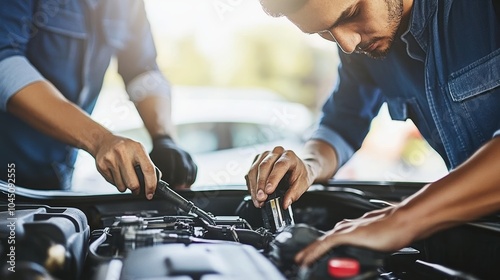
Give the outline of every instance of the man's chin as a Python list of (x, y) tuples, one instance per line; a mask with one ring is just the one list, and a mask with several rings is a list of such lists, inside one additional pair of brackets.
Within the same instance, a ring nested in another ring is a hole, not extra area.
[(361, 51), (356, 51), (356, 53), (361, 54), (363, 54), (369, 57), (369, 58), (376, 59), (384, 59), (387, 55), (389, 50), (387, 49), (388, 50), (378, 51), (376, 50), (371, 52)]
[(389, 51), (389, 49), (382, 51), (377, 51), (366, 53), (367, 56), (373, 59), (384, 59), (387, 55)]
[(384, 48), (380, 48), (380, 47), (371, 51), (358, 51), (357, 53), (363, 54), (373, 59), (384, 59), (387, 55), (389, 52), (392, 45), (392, 41)]

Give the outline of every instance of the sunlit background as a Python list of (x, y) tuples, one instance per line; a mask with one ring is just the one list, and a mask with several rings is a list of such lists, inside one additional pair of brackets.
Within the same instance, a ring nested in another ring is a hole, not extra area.
[[(159, 66), (173, 86), (173, 118), (177, 128), (176, 141), (192, 154), (199, 168), (198, 178), (193, 188), (212, 186), (227, 187), (244, 184), (244, 176), (255, 155), (277, 145), (300, 152), (300, 147), (314, 128), (323, 102), (329, 95), (336, 81), (338, 59), (336, 45), (317, 36), (304, 34), (284, 18), (272, 18), (263, 12), (257, 0), (145, 0), (147, 11), (157, 48)], [(428, 145), (411, 122), (391, 121), (385, 105), (373, 123), (371, 130), (360, 151), (334, 177), (339, 180), (386, 181), (433, 181), (443, 176), (447, 171), (442, 160)], [(125, 92), (122, 80), (113, 61), (106, 75), (104, 87), (92, 117), (113, 131), (140, 141), (150, 150), (151, 144), (143, 124)], [(74, 174), (74, 189), (81, 191), (106, 192), (117, 191), (98, 174), (92, 157), (81, 151)]]

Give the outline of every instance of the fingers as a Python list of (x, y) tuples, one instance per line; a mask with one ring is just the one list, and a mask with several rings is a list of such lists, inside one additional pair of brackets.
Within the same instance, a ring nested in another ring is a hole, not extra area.
[[(288, 180), (290, 185), (283, 198), (283, 205), (284, 209), (288, 209), (291, 204), (299, 199), (302, 194), (308, 189), (310, 185), (307, 180), (307, 172), (305, 168), (300, 168), (296, 165), (303, 162), (301, 161), (288, 161), (292, 165), (287, 168), (295, 172), (290, 172)], [(299, 158), (291, 150), (285, 157)]]
[(183, 151), (179, 151), (174, 158), (176, 162), (173, 164), (176, 166), (175, 171), (174, 185), (176, 189), (186, 189), (190, 187), (194, 182), (196, 178), (197, 172), (197, 167), (189, 154)]
[(150, 154), (150, 158), (163, 173), (162, 180), (166, 181), (173, 189), (183, 189), (188, 188), (193, 184), (196, 179), (197, 173), (197, 167), (189, 153), (188, 153), (177, 146), (172, 140), (168, 139), (168, 141), (157, 141)]
[(269, 194), (274, 192), (279, 182), (283, 177), (292, 165), (288, 161), (297, 159), (287, 157), (287, 152), (282, 146), (277, 146), (271, 151), (267, 151), (257, 156), (254, 161), (248, 173), (245, 177), (248, 189), (252, 197), (255, 207), (262, 207)]
[(327, 236), (319, 239), (309, 245), (304, 249), (299, 252), (295, 257), (295, 262), (303, 266), (309, 266), (317, 260), (327, 252), (336, 245), (335, 240), (332, 236)]
[(98, 170), (105, 179), (110, 183), (114, 185), (120, 192), (124, 192), (127, 189), (123, 181), (121, 173), (118, 167), (117, 161), (113, 153), (108, 153), (103, 156), (96, 159), (96, 166)]
[(259, 208), (262, 207), (264, 201), (267, 197), (263, 191), (258, 189), (257, 179), (258, 175), (258, 167), (262, 159), (270, 152), (265, 152), (260, 154), (255, 157), (250, 169), (248, 173), (245, 177), (247, 188), (250, 193), (255, 207)]
[(150, 156), (152, 160), (155, 164), (161, 170), (163, 175), (162, 175), (161, 179), (163, 180), (174, 187), (175, 163), (174, 158), (174, 154), (172, 153), (163, 153), (159, 156), (156, 152), (155, 154), (151, 153)]
[(374, 250), (388, 252), (397, 250), (407, 245), (414, 240), (414, 234), (411, 227), (407, 226), (408, 220), (394, 215), (394, 207), (389, 207), (382, 209), (373, 211), (366, 214), (361, 218), (350, 220), (345, 220), (339, 223), (331, 230), (301, 251), (295, 257), (295, 261), (304, 266), (309, 266), (334, 247), (344, 244), (348, 245), (361, 247)]
[(159, 161), (163, 169), (165, 176), (162, 178), (171, 185), (175, 189), (188, 189), (194, 182), (196, 178), (197, 174), (197, 167), (188, 153), (180, 153), (174, 150), (169, 153), (164, 153), (165, 157), (160, 161)]
[(293, 159), (288, 155), (291, 153), (294, 155), (292, 151), (286, 151), (281, 154), (279, 158), (274, 162), (272, 170), (271, 169), (267, 178), (267, 182), (265, 186), (265, 190), (266, 194), (270, 194), (274, 192), (278, 185), (285, 175), (290, 169), (292, 166), (296, 166), (292, 162)]
[(140, 184), (133, 166), (140, 165), (144, 177), (146, 198), (151, 199), (153, 196), (156, 188), (157, 180), (154, 166), (146, 152), (143, 146), (139, 143), (129, 139), (121, 137), (114, 136), (109, 138), (101, 144), (96, 155), (96, 166), (99, 171), (107, 181), (115, 185), (120, 192), (130, 189), (133, 194), (139, 194), (140, 190)]
[[(158, 181), (158, 179), (156, 175), (156, 171), (154, 166), (150, 160), (143, 160), (140, 164), (144, 176), (145, 186), (145, 192), (146, 198), (150, 200), (153, 198), (156, 188)], [(160, 171), (160, 175), (161, 177), (161, 173)]]
[(171, 159), (172, 159), (171, 169), (165, 172), (171, 172), (171, 178), (172, 178), (170, 183), (172, 187), (176, 189), (185, 184), (187, 175), (187, 170), (185, 165), (184, 164), (182, 155), (176, 152), (174, 152), (173, 151)]
[(191, 179), (189, 181), (189, 185), (195, 184), (193, 183), (196, 181), (197, 177), (198, 168), (196, 164), (195, 163), (191, 172)]
[(183, 188), (188, 188), (195, 182), (197, 175), (197, 171), (198, 169), (196, 163), (195, 163), (190, 155), (186, 153), (187, 160), (186, 167), (187, 172), (185, 184), (184, 183)]
[(256, 201), (260, 208), (262, 205), (268, 197), (268, 194), (271, 194), (274, 190), (267, 182), (269, 174), (273, 169), (274, 162), (279, 158), (280, 154), (270, 152), (265, 154), (259, 159), (257, 169), (257, 177), (256, 179), (257, 183), (256, 188), (257, 186), (256, 193)]
[(290, 185), (283, 199), (283, 207), (286, 209), (304, 193), (310, 185), (308, 182), (308, 174), (305, 166), (302, 160), (291, 150), (286, 150), (282, 147), (278, 146), (271, 151), (264, 152), (256, 157), (246, 178), (248, 188), (252, 197), (255, 207), (261, 207), (269, 195), (275, 191), (280, 181), (284, 179), (286, 174), (289, 173), (289, 177), (285, 183)]
[(138, 195), (140, 191), (140, 185), (139, 180), (136, 176), (132, 176), (136, 174), (133, 165), (123, 165), (118, 170), (119, 173), (120, 171), (121, 180), (123, 184), (122, 187), (123, 188), (122, 192), (126, 190), (126, 189), (130, 189), (132, 193)]

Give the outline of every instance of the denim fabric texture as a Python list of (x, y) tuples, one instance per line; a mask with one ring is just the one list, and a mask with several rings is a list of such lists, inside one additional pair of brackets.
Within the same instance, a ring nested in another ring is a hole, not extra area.
[[(116, 57), (118, 62), (118, 70), (126, 85), (145, 72), (158, 71), (156, 60), (156, 53), (149, 23), (146, 17), (144, 3), (140, 0), (29, 0), (25, 1), (3, 0), (0, 9), (0, 81), (7, 81), (0, 83), (0, 126), (3, 130), (0, 134), (0, 167), (12, 162), (16, 164), (16, 178), (19, 185), (47, 182), (47, 188), (67, 189), (71, 180), (71, 174), (76, 158), (76, 150), (35, 130), (19, 119), (6, 112), (6, 106), (10, 97), (20, 89), (38, 80), (48, 80), (69, 100), (91, 114), (102, 86), (104, 75), (112, 57)], [(5, 174), (1, 172), (0, 179), (4, 179)]]
[(453, 169), (463, 162), (494, 136), (499, 135), (500, 123), (500, 16), (496, 14), (491, 1), (440, 0), (415, 0), (408, 30), (396, 39), (386, 58), (375, 60), (361, 54), (346, 55), (340, 52), (339, 79), (334, 91), (324, 105), (318, 129), (311, 138), (327, 141), (336, 149), (341, 166), (347, 161), (354, 151), (358, 150), (367, 133), (372, 119), (378, 112), (383, 102), (387, 103), (391, 117), (396, 120), (411, 119), (431, 146), (442, 156), (449, 169)]

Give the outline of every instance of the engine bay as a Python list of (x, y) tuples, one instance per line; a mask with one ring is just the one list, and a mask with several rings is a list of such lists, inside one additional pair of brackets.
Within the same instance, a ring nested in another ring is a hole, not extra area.
[(179, 192), (174, 199), (158, 196), (151, 201), (128, 194), (89, 196), (41, 196), (34, 191), (17, 188), (14, 210), (7, 200), (1, 210), (1, 236), (2, 279), (225, 279), (497, 279), (500, 259), (500, 218), (495, 216), (443, 232), (396, 252), (379, 252), (348, 246), (336, 247), (310, 267), (299, 267), (293, 260), (295, 254), (343, 219), (360, 217), (365, 212), (383, 207), (390, 201), (394, 201), (410, 194), (418, 188), (402, 185), (392, 186), (372, 184), (358, 185), (337, 183), (313, 188), (287, 210), (271, 207), (255, 208), (244, 188), (236, 188), (227, 190), (213, 189)]

